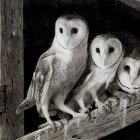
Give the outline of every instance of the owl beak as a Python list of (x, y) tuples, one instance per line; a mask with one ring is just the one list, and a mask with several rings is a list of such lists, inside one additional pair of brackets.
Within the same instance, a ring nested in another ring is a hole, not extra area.
[(102, 61), (103, 65), (105, 65), (107, 56), (105, 55), (102, 56)]
[(70, 41), (70, 40), (67, 36), (65, 39), (65, 45), (68, 46), (68, 45)]
[(136, 76), (132, 76), (130, 79), (131, 85), (133, 85), (136, 79)]
[(137, 81), (135, 80), (130, 84), (134, 86), (137, 84)]
[(132, 84), (134, 80), (131, 76), (130, 80), (131, 84)]

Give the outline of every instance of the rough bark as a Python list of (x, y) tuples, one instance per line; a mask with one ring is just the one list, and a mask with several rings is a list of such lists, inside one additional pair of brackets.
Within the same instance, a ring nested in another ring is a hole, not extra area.
[(4, 102), (6, 102), (5, 107), (5, 112), (0, 113), (0, 140), (13, 140), (22, 135), (23, 135), (24, 126), (23, 125), (23, 114), (17, 116), (15, 112), (17, 107), (23, 98), (23, 87), (24, 89), (23, 80), (23, 30), (23, 5), (22, 0), (0, 0), (0, 87), (6, 86), (6, 90), (3, 94), (6, 96), (5, 100), (3, 99)]

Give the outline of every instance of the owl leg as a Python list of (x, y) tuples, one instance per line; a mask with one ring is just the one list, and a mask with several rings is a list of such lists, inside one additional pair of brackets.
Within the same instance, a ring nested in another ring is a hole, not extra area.
[(48, 91), (47, 86), (48, 88), (48, 84), (46, 82), (43, 88), (42, 96), (40, 102), (42, 111), (44, 115), (46, 120), (47, 120), (47, 123), (40, 125), (39, 128), (45, 127), (45, 126), (49, 124), (50, 125), (52, 129), (56, 129), (55, 128), (54, 124), (50, 117), (49, 112), (49, 105), (51, 96), (50, 92), (52, 91)]
[(133, 104), (136, 100), (137, 96), (136, 98), (136, 94), (130, 94), (125, 92), (117, 91), (116, 91), (114, 95), (116, 97), (120, 99), (127, 99), (128, 100), (128, 104)]
[(41, 128), (45, 127), (49, 124), (50, 125), (52, 129), (56, 129), (55, 128), (54, 124), (50, 118), (49, 112), (48, 107), (49, 109), (49, 100), (46, 101), (45, 99), (46, 102), (45, 102), (41, 105), (42, 111), (47, 121), (47, 123), (45, 123), (39, 126), (39, 128)]
[[(95, 102), (95, 106), (98, 108), (99, 112), (101, 112), (105, 111), (106, 113), (106, 110), (111, 110), (107, 107), (109, 106), (107, 106), (98, 99), (97, 94), (96, 92), (92, 93), (94, 92), (91, 92), (92, 97)], [(94, 90), (89, 90), (92, 91)]]
[(93, 99), (95, 100), (95, 106), (98, 107), (99, 111), (102, 112), (104, 108), (104, 104), (98, 100), (98, 98)]
[(87, 114), (83, 113), (78, 113), (73, 110), (64, 104), (65, 99), (67, 96), (63, 94), (64, 95), (60, 95), (60, 93), (58, 97), (57, 95), (54, 99), (54, 101), (56, 105), (60, 110), (69, 114), (73, 116), (74, 117), (84, 117), (82, 116), (87, 117)]
[(85, 113), (89, 112), (89, 109), (85, 107), (84, 101), (83, 98), (84, 93), (83, 95), (81, 91), (80, 93), (75, 96), (75, 100), (76, 100), (81, 109), (80, 110), (81, 113)]

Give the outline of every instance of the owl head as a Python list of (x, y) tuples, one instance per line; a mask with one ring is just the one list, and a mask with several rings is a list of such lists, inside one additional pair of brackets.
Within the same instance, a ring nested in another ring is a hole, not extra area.
[(118, 74), (118, 83), (121, 88), (126, 91), (130, 93), (133, 93), (138, 91), (139, 89), (140, 91), (140, 51), (138, 49), (134, 49), (134, 51), (132, 53), (129, 57), (125, 57), (121, 63), (118, 69), (117, 76)]
[(111, 35), (107, 34), (103, 34), (101, 35), (100, 35), (94, 38), (92, 42), (90, 47), (90, 51), (93, 61), (97, 66), (98, 67), (102, 69), (105, 68), (110, 68), (114, 66), (120, 59), (122, 55), (123, 51), (122, 45), (120, 41), (115, 37)]
[(60, 46), (66, 49), (73, 49), (78, 47), (84, 42), (86, 42), (87, 43), (89, 31), (88, 30), (88, 26), (86, 21), (83, 17), (74, 15), (66, 15), (59, 17), (56, 22), (55, 25), (55, 37)]

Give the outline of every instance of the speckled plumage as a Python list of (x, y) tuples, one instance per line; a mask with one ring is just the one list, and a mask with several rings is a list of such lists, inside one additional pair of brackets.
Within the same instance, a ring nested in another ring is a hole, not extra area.
[[(55, 35), (51, 48), (43, 54), (40, 57), (36, 67), (35, 73), (33, 74), (33, 78), (27, 94), (27, 98), (23, 101), (19, 107), (17, 112), (23, 111), (27, 108), (28, 108), (36, 103), (37, 109), (39, 113), (42, 117), (45, 117), (48, 123), (54, 128), (54, 124), (50, 118), (49, 109), (50, 100), (51, 101), (53, 101), (58, 108), (63, 111), (70, 114), (74, 117), (81, 114), (75, 112), (64, 104), (65, 99), (75, 84), (82, 74), (86, 67), (87, 55), (88, 28), (87, 24), (85, 20), (79, 16), (77, 16), (65, 15), (58, 18), (55, 25)], [(32, 87), (32, 83), (36, 83), (33, 85)], [(36, 90), (31, 90), (34, 89)]]

